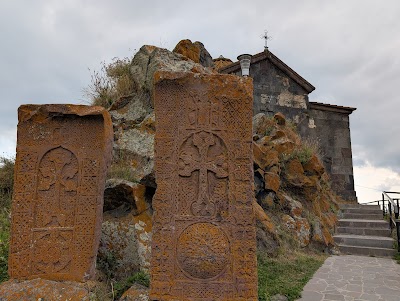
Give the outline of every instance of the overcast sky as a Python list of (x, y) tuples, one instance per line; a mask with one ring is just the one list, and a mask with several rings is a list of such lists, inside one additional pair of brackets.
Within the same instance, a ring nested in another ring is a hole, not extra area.
[(214, 58), (220, 55), (233, 59), (243, 53), (257, 53), (263, 50), (264, 41), (260, 37), (266, 28), (272, 37), (269, 43), (269, 49), (314, 86), (316, 90), (310, 94), (310, 100), (358, 108), (350, 117), (356, 189), (360, 201), (380, 199), (380, 189), (400, 191), (400, 123), (398, 119), (400, 86), (400, 0), (375, 1), (361, 0), (326, 1), (314, 0), (208, 1), (164, 1), (46, 0), (0, 0), (0, 88), (1, 96), (0, 125), (0, 155), (11, 156), (15, 154), (17, 111), (19, 105), (29, 103), (88, 103), (82, 91), (90, 82), (90, 70), (99, 69), (102, 61), (110, 62), (114, 57), (129, 57), (144, 44), (151, 44), (172, 50), (179, 40), (187, 38), (202, 42)]

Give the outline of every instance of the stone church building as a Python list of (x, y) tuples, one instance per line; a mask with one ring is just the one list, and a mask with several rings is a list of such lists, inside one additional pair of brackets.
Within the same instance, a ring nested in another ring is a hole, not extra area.
[[(349, 122), (349, 115), (356, 109), (354, 108), (309, 101), (309, 94), (316, 88), (297, 73), (266, 48), (263, 52), (256, 54), (251, 57), (249, 76), (253, 78), (254, 88), (254, 97), (253, 114), (263, 113), (270, 115), (280, 112), (295, 123), (301, 136), (307, 139), (314, 139), (319, 142), (325, 168), (330, 175), (332, 182), (332, 187), (336, 193), (346, 200), (357, 201), (354, 185), (351, 142)], [(224, 58), (220, 58), (213, 61), (225, 60), (224, 65), (219, 72), (241, 75), (242, 71), (239, 61), (228, 64)]]

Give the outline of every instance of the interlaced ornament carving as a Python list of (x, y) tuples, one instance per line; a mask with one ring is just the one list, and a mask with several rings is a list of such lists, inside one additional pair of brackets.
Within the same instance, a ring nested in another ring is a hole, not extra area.
[(154, 104), (156, 118), (155, 157), (155, 172), (157, 184), (157, 190), (152, 202), (154, 210), (153, 221), (152, 259), (150, 299), (161, 301), (189, 300), (194, 301), (257, 301), (257, 294), (255, 232), (254, 221), (251, 202), (253, 198), (252, 185), (253, 181), (252, 148), (252, 97), (250, 81), (229, 75), (212, 75), (181, 73), (174, 79), (174, 73), (159, 74), (159, 81), (155, 81)]
[(47, 274), (64, 272), (69, 272), (71, 267), (70, 266), (72, 258), (72, 254), (71, 250), (73, 233), (72, 230), (58, 229), (50, 229), (42, 231), (35, 231), (34, 258), (34, 274)]
[(103, 199), (104, 181), (107, 163), (111, 156), (112, 135), (111, 120), (109, 114), (99, 108), (69, 105), (24, 105), (19, 108), (18, 134), (14, 192), (13, 198), (9, 263), (9, 273), (12, 278), (21, 279), (43, 278), (53, 280), (64, 280), (83, 281), (93, 277), (95, 268), (95, 256), (97, 252), (101, 223), (101, 208)]

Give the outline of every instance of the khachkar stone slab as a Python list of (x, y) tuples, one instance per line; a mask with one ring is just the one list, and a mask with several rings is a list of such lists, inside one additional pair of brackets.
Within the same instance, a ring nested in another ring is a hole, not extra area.
[(186, 301), (257, 301), (256, 239), (252, 205), (253, 193), (252, 132), (252, 83), (251, 79), (228, 75), (205, 75), (189, 73), (174, 73), (162, 72), (155, 75), (155, 111), (156, 117), (155, 166), (157, 189), (153, 202), (154, 213), (150, 296), (152, 300), (169, 301), (173, 300)]
[(111, 157), (113, 137), (111, 119), (105, 108), (71, 105), (22, 105), (18, 111), (18, 132), (14, 192), (12, 204), (12, 219), (9, 264), (9, 273), (11, 277), (21, 279), (44, 278), (52, 280), (66, 280), (83, 281), (94, 277), (95, 262), (101, 229), (104, 184), (106, 173)]

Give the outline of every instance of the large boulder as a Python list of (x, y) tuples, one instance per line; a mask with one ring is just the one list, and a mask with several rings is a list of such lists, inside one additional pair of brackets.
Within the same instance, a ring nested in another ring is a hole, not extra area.
[(198, 63), (205, 67), (213, 67), (214, 65), (213, 59), (209, 53), (201, 42), (197, 41), (193, 43), (188, 39), (184, 39), (186, 40), (181, 40), (176, 46), (173, 51), (174, 52), (182, 55), (186, 57), (196, 63)]

